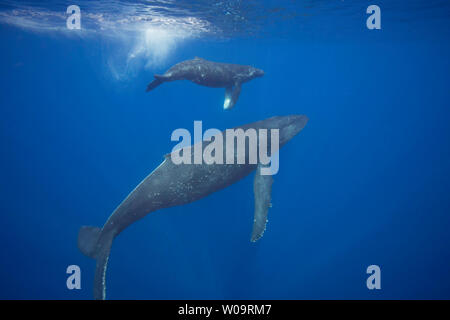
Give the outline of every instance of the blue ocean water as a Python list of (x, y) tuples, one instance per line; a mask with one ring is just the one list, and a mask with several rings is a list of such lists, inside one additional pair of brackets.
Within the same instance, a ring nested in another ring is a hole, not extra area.
[[(253, 220), (253, 175), (198, 202), (154, 212), (125, 230), (113, 243), (107, 274), (107, 298), (112, 299), (450, 299), (450, 116), (449, 101), (450, 3), (446, 1), (279, 1), (27, 1), (3, 1), (0, 5), (0, 82), (1, 202), (0, 299), (91, 299), (95, 261), (82, 255), (77, 248), (77, 234), (81, 225), (101, 225), (133, 188), (159, 164), (175, 144), (169, 137), (175, 128), (193, 129), (193, 120), (202, 120), (204, 128), (225, 129), (277, 115), (306, 114), (310, 119), (304, 130), (280, 151), (280, 172), (275, 176), (267, 231), (257, 243), (249, 242)], [(183, 80), (163, 85), (149, 93), (144, 93), (148, 81), (175, 63), (198, 56), (215, 61), (252, 65), (265, 70), (265, 76), (245, 84), (235, 109), (223, 111), (223, 89), (208, 89)], [(81, 30), (66, 29), (66, 8), (73, 3), (81, 7)], [(381, 30), (366, 29), (366, 8), (373, 3), (381, 8)], [(81, 267), (81, 290), (66, 289), (66, 267), (75, 264)], [(381, 267), (381, 290), (368, 290), (366, 267), (375, 264)]]

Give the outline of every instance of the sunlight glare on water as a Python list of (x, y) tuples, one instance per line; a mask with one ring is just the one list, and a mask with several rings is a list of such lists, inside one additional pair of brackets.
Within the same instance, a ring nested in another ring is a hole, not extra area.
[[(338, 1), (290, 1), (286, 0), (272, 1), (235, 0), (223, 1), (198, 0), (180, 1), (167, 0), (151, 1), (132, 1), (128, 0), (96, 1), (79, 0), (75, 2), (81, 9), (82, 28), (75, 35), (81, 37), (99, 37), (104, 40), (115, 44), (121, 54), (105, 57), (110, 72), (115, 80), (126, 80), (132, 77), (136, 69), (162, 67), (183, 41), (202, 38), (217, 39), (229, 39), (239, 37), (268, 37), (294, 39), (318, 39), (322, 38), (342, 40), (345, 34), (351, 34), (350, 30), (354, 30), (364, 24), (366, 2), (358, 0)], [(8, 1), (0, 3), (0, 23), (16, 26), (32, 32), (43, 33), (57, 33), (73, 37), (74, 33), (66, 29), (66, 15), (67, 2), (58, 0), (41, 2), (31, 1)], [(443, 33), (448, 32), (444, 19), (450, 7), (450, 3), (437, 0), (429, 1), (406, 1), (393, 2), (381, 0), (376, 3), (384, 8), (386, 23), (395, 18), (399, 23), (393, 33), (407, 30), (412, 33), (423, 30), (420, 17), (424, 16), (441, 22)], [(412, 16), (417, 16), (418, 20), (406, 20)], [(343, 17), (351, 17), (344, 22)], [(429, 11), (436, 7), (441, 9)]]

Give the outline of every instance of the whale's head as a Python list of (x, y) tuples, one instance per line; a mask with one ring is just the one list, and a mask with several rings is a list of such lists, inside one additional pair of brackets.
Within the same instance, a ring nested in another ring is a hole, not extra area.
[(255, 68), (253, 67), (249, 67), (248, 74), (249, 80), (260, 77), (264, 76), (265, 73), (264, 72), (262, 69)]
[(305, 126), (309, 119), (306, 115), (291, 115), (287, 116), (281, 118), (280, 135), (280, 145), (283, 145), (297, 135)]
[(285, 144), (299, 133), (305, 126), (308, 121), (308, 117), (304, 115), (290, 115), (288, 116), (278, 116), (267, 119), (263, 121), (261, 127), (264, 127), (268, 129), (279, 129), (279, 143), (280, 147)]

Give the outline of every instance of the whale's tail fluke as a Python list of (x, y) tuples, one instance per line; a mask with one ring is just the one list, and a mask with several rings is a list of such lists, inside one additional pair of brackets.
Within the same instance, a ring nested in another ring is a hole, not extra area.
[(79, 232), (78, 239), (78, 246), (81, 252), (87, 256), (96, 259), (96, 268), (94, 280), (94, 299), (99, 300), (104, 300), (106, 296), (106, 270), (111, 247), (114, 236), (107, 234), (103, 234), (100, 228), (89, 226), (82, 226)]
[(148, 92), (154, 89), (158, 86), (165, 82), (166, 78), (165, 76), (161, 75), (154, 75), (154, 79), (155, 78), (151, 83), (149, 83), (146, 89), (146, 92)]

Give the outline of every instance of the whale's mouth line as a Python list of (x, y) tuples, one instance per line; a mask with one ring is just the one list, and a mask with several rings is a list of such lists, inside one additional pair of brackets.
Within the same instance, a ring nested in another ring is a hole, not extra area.
[(290, 115), (286, 116), (287, 118), (286, 123), (278, 129), (285, 129), (293, 125), (301, 124), (299, 123), (302, 121), (306, 121), (310, 120), (305, 116), (301, 115), (294, 114), (296, 115)]

